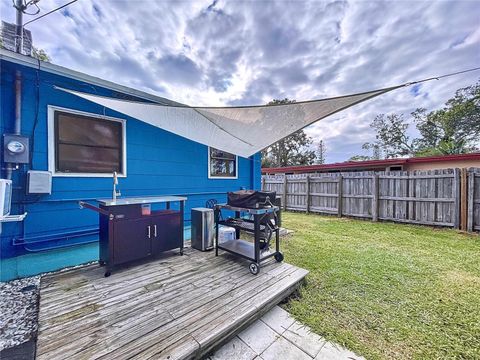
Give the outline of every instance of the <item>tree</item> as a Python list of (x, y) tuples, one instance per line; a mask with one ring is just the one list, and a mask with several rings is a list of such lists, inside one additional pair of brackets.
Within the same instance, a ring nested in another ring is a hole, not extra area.
[(480, 81), (477, 84), (457, 90), (454, 97), (447, 101), (444, 108), (427, 113), (426, 109), (417, 109), (412, 114), (417, 128), (421, 134), (421, 138), (418, 142), (418, 154), (422, 155), (429, 154), (435, 155), (450, 154), (457, 154), (470, 152), (476, 150), (476, 145), (480, 139)]
[(409, 125), (404, 118), (402, 113), (401, 115), (393, 114), (388, 115), (380, 114), (375, 117), (370, 126), (376, 131), (376, 141), (373, 143), (364, 143), (363, 148), (368, 150), (371, 149), (384, 154), (385, 158), (392, 158), (400, 156), (412, 156), (415, 152), (415, 140), (411, 140), (409, 136), (406, 133), (408, 129)]
[(318, 164), (323, 164), (325, 163), (327, 148), (324, 141), (320, 139), (317, 145), (316, 156), (315, 163)]
[[(262, 151), (262, 167), (280, 167), (298, 165), (312, 165), (315, 158), (315, 151), (310, 149), (309, 147), (313, 142), (312, 138), (306, 135), (306, 134), (302, 129), (273, 144)], [(293, 100), (286, 99), (280, 100), (273, 100), (266, 105), (288, 104), (296, 102)]]
[(358, 161), (377, 160), (382, 159), (382, 151), (380, 148), (379, 144), (375, 143), (367, 143), (369, 142), (362, 144), (362, 149), (364, 150), (371, 151), (372, 155), (371, 156), (367, 155), (355, 155), (350, 158), (349, 161)]
[[(401, 156), (415, 156), (436, 155), (457, 154), (475, 151), (480, 137), (480, 81), (476, 84), (457, 90), (454, 97), (448, 100), (443, 108), (429, 112), (422, 108), (417, 109), (411, 113), (413, 121), (407, 122), (402, 114), (377, 115), (370, 125), (376, 132), (376, 139), (374, 143), (365, 143), (362, 147), (366, 150), (373, 150), (375, 159), (375, 153), (382, 154), (386, 159)], [(410, 122), (415, 125), (420, 134), (419, 138), (411, 139), (407, 134)]]
[(364, 161), (371, 160), (371, 158), (369, 156), (365, 155), (355, 155), (351, 157), (350, 157), (348, 161)]
[(315, 157), (315, 151), (308, 149), (308, 146), (312, 144), (313, 140), (305, 134), (304, 130), (300, 130), (275, 143), (262, 151), (262, 167), (279, 167), (299, 165), (309, 165), (313, 164)]
[(366, 143), (362, 145), (362, 149), (369, 151), (372, 151), (372, 155), (367, 158), (370, 160), (377, 160), (382, 159), (383, 155), (382, 154), (382, 150), (378, 144), (374, 143)]
[(34, 45), (32, 48), (32, 57), (33, 57), (41, 61), (47, 62), (51, 62), (51, 58), (50, 57), (46, 52), (45, 50), (37, 48)]

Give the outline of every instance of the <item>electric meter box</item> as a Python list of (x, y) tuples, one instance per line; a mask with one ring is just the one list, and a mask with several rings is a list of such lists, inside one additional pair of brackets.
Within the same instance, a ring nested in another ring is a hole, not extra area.
[(11, 163), (22, 164), (29, 163), (30, 158), (29, 149), (29, 138), (24, 136), (13, 134), (3, 134), (3, 161), (7, 163)]
[(26, 188), (27, 194), (51, 194), (52, 184), (52, 174), (48, 171), (41, 171), (31, 170), (27, 172), (27, 186)]

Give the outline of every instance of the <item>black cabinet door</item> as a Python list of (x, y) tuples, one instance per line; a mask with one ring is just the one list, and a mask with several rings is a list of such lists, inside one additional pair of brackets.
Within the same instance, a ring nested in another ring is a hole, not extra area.
[(152, 230), (153, 234), (152, 239), (152, 251), (155, 255), (160, 253), (160, 252), (169, 250), (183, 246), (183, 238), (180, 214), (176, 212), (163, 214), (152, 217)]
[(137, 219), (116, 221), (114, 225), (113, 261), (114, 264), (119, 264), (134, 260), (140, 259), (151, 255), (152, 249), (151, 245), (152, 245), (153, 232), (149, 218), (145, 219), (141, 218)]

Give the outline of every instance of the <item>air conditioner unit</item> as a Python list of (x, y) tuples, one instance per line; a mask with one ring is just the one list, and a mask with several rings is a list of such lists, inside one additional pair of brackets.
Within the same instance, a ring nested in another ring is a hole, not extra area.
[(12, 192), (12, 180), (0, 179), (0, 219), (1, 219), (10, 215), (11, 206)]

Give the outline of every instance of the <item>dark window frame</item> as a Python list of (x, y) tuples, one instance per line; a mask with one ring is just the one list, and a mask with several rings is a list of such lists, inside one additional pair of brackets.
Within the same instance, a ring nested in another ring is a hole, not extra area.
[[(208, 177), (211, 179), (238, 179), (238, 156), (212, 147), (208, 147)], [(212, 173), (212, 160), (217, 160), (227, 162), (234, 162), (234, 174), (216, 174)], [(221, 151), (229, 155), (234, 157), (218, 156), (213, 156), (213, 151)]]
[(401, 165), (392, 165), (394, 166), (389, 166), (387, 170), (388, 171), (392, 172), (393, 171), (403, 171), (403, 166)]
[[(74, 170), (70, 171), (64, 168), (60, 164), (60, 151), (59, 149), (61, 145), (67, 145), (87, 147), (98, 149), (113, 149), (118, 151), (118, 174), (121, 176), (126, 176), (126, 164), (125, 149), (126, 145), (125, 136), (125, 121), (121, 119), (116, 119), (94, 114), (89, 114), (75, 111), (73, 110), (53, 108), (53, 129), (54, 137), (53, 141), (54, 149), (54, 175), (70, 175), (93, 176), (97, 175), (102, 176), (109, 175), (115, 170), (109, 171), (101, 171), (95, 170), (89, 171), (81, 170), (83, 171)], [(68, 141), (60, 141), (60, 127), (59, 122), (61, 122), (60, 117), (61, 115), (77, 119), (81, 121), (90, 121), (99, 123), (112, 124), (119, 126), (118, 133), (118, 146), (94, 145)]]

